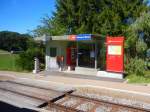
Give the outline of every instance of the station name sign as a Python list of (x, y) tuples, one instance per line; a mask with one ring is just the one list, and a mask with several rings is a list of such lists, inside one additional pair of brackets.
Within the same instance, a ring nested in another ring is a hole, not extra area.
[(69, 36), (69, 40), (78, 40), (76, 41), (85, 40), (91, 40), (92, 36), (91, 34), (81, 34), (77, 35), (71, 35)]
[(79, 34), (78, 36), (77, 34), (76, 40), (91, 40), (91, 34)]

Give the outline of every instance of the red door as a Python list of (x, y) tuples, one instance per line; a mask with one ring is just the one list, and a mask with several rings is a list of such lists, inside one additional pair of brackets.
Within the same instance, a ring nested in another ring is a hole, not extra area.
[(106, 44), (107, 42), (107, 47), (106, 62), (106, 71), (117, 72), (123, 72), (124, 70), (124, 37), (107, 37)]
[(66, 61), (68, 62), (66, 62), (68, 66), (75, 66), (76, 64), (76, 55), (77, 57), (76, 47), (70, 47), (66, 49), (67, 57), (66, 55), (67, 59)]

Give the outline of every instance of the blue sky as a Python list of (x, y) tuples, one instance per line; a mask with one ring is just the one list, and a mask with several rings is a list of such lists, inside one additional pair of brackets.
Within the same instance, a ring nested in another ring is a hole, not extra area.
[(53, 11), (55, 10), (55, 0), (0, 0), (0, 31), (6, 30), (13, 31), (21, 33), (27, 33), (27, 30), (31, 30), (35, 29), (37, 25), (40, 25), (41, 18), (48, 14), (49, 15), (51, 16)]
[(0, 31), (6, 30), (13, 31), (21, 33), (27, 33), (27, 30), (31, 30), (35, 29), (37, 25), (40, 25), (41, 18), (48, 14), (49, 15), (51, 16), (53, 11), (55, 10), (55, 0), (0, 0)]

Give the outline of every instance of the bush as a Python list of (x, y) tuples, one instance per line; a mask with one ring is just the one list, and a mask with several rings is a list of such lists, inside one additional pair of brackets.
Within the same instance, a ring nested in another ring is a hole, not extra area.
[(16, 61), (18, 67), (19, 66), (23, 69), (21, 70), (26, 70), (30, 71), (34, 69), (34, 57), (40, 58), (38, 59), (41, 60), (41, 63), (44, 59), (44, 52), (42, 52), (42, 50), (38, 48), (31, 48), (26, 51), (20, 54), (19, 55), (19, 56)]
[(0, 54), (0, 70), (4, 70), (15, 71), (19, 71), (19, 67), (18, 66), (17, 67), (15, 62), (16, 58), (18, 58), (18, 54), (12, 54), (6, 53), (8, 54)]
[(130, 74), (135, 74), (141, 76), (143, 76), (145, 71), (145, 64), (144, 60), (140, 59), (138, 59), (137, 57), (135, 58), (130, 59), (129, 63), (125, 66), (126, 71)]

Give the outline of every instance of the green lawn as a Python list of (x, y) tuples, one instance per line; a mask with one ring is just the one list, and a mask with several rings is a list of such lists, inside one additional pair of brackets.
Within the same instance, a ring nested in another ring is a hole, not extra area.
[(125, 78), (128, 79), (129, 79), (129, 83), (150, 83), (150, 70), (145, 72), (145, 76), (139, 76), (132, 74), (133, 75), (129, 75)]
[(9, 54), (11, 53), (4, 54), (7, 52), (4, 53), (3, 51), (3, 55), (0, 50), (0, 70), (8, 70), (15, 71), (19, 68), (17, 68), (15, 63), (16, 57), (19, 55), (13, 54)]
[(0, 54), (5, 53), (6, 53), (6, 54), (10, 52), (6, 51), (0, 49)]

